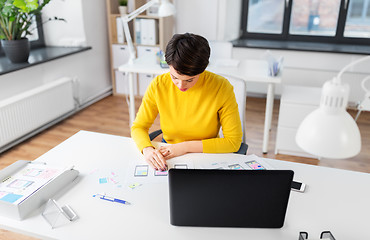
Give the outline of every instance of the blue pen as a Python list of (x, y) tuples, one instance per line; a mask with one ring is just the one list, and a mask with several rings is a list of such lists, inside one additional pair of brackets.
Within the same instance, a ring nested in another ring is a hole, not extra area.
[(115, 202), (127, 205), (131, 205), (132, 204), (124, 200), (118, 199), (113, 197), (105, 196), (107, 195), (95, 194), (97, 195), (93, 195), (93, 197), (99, 197), (100, 199), (112, 202)]

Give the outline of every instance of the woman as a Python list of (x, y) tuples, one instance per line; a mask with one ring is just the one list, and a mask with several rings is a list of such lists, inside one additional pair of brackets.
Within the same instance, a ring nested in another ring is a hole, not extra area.
[[(201, 36), (188, 33), (174, 35), (167, 45), (165, 57), (170, 69), (169, 73), (158, 76), (151, 82), (144, 96), (135, 120), (131, 129), (131, 135), (139, 149), (143, 154), (146, 162), (156, 170), (166, 170), (166, 160), (192, 152), (217, 153), (223, 153), (234, 152), (238, 150), (242, 141), (242, 131), (238, 108), (232, 86), (227, 79), (205, 70), (209, 62), (210, 48), (207, 40)], [(170, 144), (158, 149), (154, 148), (149, 138), (148, 131), (158, 114), (160, 114), (160, 123), (163, 134), (163, 140)], [(224, 138), (217, 137), (221, 125)]]

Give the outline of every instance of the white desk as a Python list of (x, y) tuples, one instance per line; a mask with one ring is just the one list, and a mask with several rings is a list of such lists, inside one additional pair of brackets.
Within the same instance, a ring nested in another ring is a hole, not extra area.
[[(267, 61), (259, 60), (244, 60), (236, 67), (210, 66), (206, 69), (218, 74), (231, 76), (242, 79), (247, 82), (256, 82), (268, 84), (265, 114), (264, 132), (263, 139), (262, 152), (267, 154), (268, 150), (269, 134), (271, 127), (271, 123), (273, 111), (275, 84), (282, 82), (281, 75), (274, 77), (269, 76), (269, 70)], [(129, 106), (130, 122), (130, 127), (135, 119), (135, 109), (133, 81), (135, 73), (143, 73), (159, 75), (168, 72), (168, 69), (163, 69), (151, 58), (137, 58), (133, 64), (124, 64), (117, 69), (121, 72), (125, 72), (129, 74), (129, 90), (130, 102)]]
[[(307, 231), (311, 237), (318, 238), (321, 231), (330, 230), (338, 240), (357, 239), (362, 240), (369, 239), (370, 194), (369, 190), (370, 182), (370, 174), (368, 174), (268, 159), (264, 160), (277, 169), (292, 169), (295, 173), (295, 180), (300, 180), (306, 183), (308, 187), (305, 193), (291, 192), (284, 228), (278, 229), (179, 227), (169, 225), (168, 185), (164, 183), (146, 184), (134, 190), (129, 189), (124, 192), (125, 199), (134, 204), (130, 206), (116, 204), (91, 197), (99, 191), (109, 191), (97, 183), (97, 177), (90, 173), (96, 169), (104, 169), (113, 170), (117, 173), (125, 175), (130, 160), (142, 157), (131, 138), (81, 131), (64, 142), (40, 157), (35, 161), (42, 161), (52, 164), (74, 165), (80, 172), (79, 182), (56, 200), (62, 204), (68, 204), (80, 215), (78, 220), (53, 230), (40, 215), (40, 210), (36, 211), (33, 215), (22, 221), (0, 217), (0, 228), (15, 231), (44, 239), (55, 239), (76, 240), (87, 239), (91, 240), (112, 239), (156, 239), (160, 240), (173, 239), (179, 240), (186, 239), (224, 239), (297, 240), (299, 231)], [(193, 154), (194, 164), (211, 160), (240, 159), (246, 156), (235, 154)]]

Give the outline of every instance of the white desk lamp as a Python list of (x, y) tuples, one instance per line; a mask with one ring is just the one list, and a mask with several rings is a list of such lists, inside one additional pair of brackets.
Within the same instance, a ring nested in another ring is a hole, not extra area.
[(128, 23), (129, 22), (135, 18), (140, 14), (152, 6), (157, 3), (161, 3), (160, 4), (158, 11), (158, 16), (161, 17), (165, 17), (170, 16), (175, 14), (176, 10), (173, 4), (168, 1), (170, 0), (151, 0), (139, 8), (127, 15), (121, 16), (122, 21), (125, 35), (126, 37), (129, 53), (130, 55), (128, 64), (132, 64), (134, 59), (136, 58), (135, 49), (132, 40), (129, 28)]
[(358, 111), (358, 112), (355, 118), (355, 120), (356, 122), (360, 114), (363, 110), (370, 111), (370, 88), (369, 90), (366, 86), (366, 82), (369, 81), (370, 83), (370, 76), (368, 76), (363, 79), (361, 84), (364, 91), (365, 91), (365, 95), (363, 100), (359, 103), (357, 107)]
[[(121, 16), (121, 19), (123, 24), (124, 32), (126, 37), (129, 53), (129, 59), (128, 64), (133, 66), (133, 63), (136, 58), (136, 53), (133, 44), (129, 28), (128, 23), (135, 18), (140, 14), (155, 4), (160, 3), (158, 10), (158, 17), (165, 17), (170, 16), (175, 14), (176, 10), (173, 4), (168, 1), (170, 0), (152, 0), (127, 15)], [(129, 106), (130, 120), (130, 125), (131, 127), (135, 119), (135, 109), (134, 90), (133, 73), (129, 73), (128, 77), (130, 102)]]
[(357, 60), (349, 64), (342, 69), (337, 76), (323, 85), (320, 107), (308, 115), (302, 122), (298, 129), (296, 136), (296, 141), (299, 147), (311, 154), (319, 157), (337, 159), (341, 159), (353, 157), (359, 153), (361, 149), (361, 137), (359, 129), (355, 121), (346, 110), (349, 93), (349, 88), (348, 84), (341, 84), (341, 78), (342, 74), (351, 67), (370, 58), (370, 56), (368, 56)]

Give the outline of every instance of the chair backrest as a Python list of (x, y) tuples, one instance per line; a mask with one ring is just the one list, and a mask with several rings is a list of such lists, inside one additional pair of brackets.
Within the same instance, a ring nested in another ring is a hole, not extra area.
[[(238, 108), (241, 122), (243, 134), (243, 142), (246, 143), (245, 119), (246, 107), (246, 82), (243, 80), (238, 78), (225, 75), (223, 75), (230, 83), (233, 86), (237, 104), (238, 104)], [(222, 127), (220, 130), (220, 137), (223, 137), (222, 131)]]
[(209, 43), (211, 50), (210, 58), (210, 62), (214, 61), (216, 59), (231, 59), (232, 57), (232, 52), (233, 46), (231, 42), (223, 41), (210, 41)]

